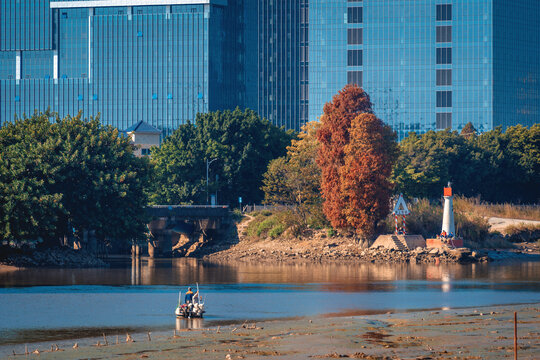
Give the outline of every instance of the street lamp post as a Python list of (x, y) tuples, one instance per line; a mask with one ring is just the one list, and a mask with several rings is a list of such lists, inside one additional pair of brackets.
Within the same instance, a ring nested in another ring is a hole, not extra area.
[(206, 181), (207, 199), (207, 206), (209, 203), (209, 167), (211, 163), (217, 160), (217, 158), (215, 158), (209, 161), (209, 159), (206, 159)]

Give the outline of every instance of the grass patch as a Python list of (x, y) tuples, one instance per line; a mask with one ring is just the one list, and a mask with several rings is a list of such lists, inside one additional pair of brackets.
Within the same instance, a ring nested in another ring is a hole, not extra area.
[(263, 235), (267, 234), (269, 230), (271, 230), (274, 226), (278, 225), (278, 219), (274, 216), (269, 215), (269, 217), (261, 222), (258, 226), (256, 232), (257, 236), (260, 237)]
[(465, 213), (488, 217), (497, 217), (514, 219), (535, 220), (540, 220), (540, 206), (536, 205), (520, 205), (507, 203), (499, 204), (491, 204), (480, 200), (480, 198), (469, 198), (458, 196), (454, 197), (454, 210)]
[(519, 224), (517, 225), (511, 225), (505, 228), (503, 232), (508, 235), (508, 239), (512, 242), (535, 242), (540, 241), (540, 225), (534, 224)]
[(298, 237), (303, 235), (308, 228), (315, 229), (323, 229), (330, 226), (323, 213), (321, 205), (305, 205), (299, 208), (295, 208), (276, 210), (263, 210), (257, 213), (250, 213), (254, 218), (247, 227), (246, 231), (246, 235), (254, 240), (270, 238), (275, 239), (283, 236), (288, 237)]
[(274, 239), (282, 235), (285, 230), (285, 226), (283, 224), (279, 224), (275, 226), (268, 232), (268, 236)]

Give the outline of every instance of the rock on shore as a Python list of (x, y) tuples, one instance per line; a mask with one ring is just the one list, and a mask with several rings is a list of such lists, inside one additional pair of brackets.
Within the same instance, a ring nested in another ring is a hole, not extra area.
[(256, 246), (245, 249), (232, 249), (208, 255), (204, 257), (205, 260), (214, 261), (269, 261), (274, 262), (307, 261), (347, 261), (381, 263), (462, 263), (487, 262), (491, 260), (486, 252), (474, 251), (464, 248), (450, 250), (418, 248), (410, 251), (404, 251), (392, 249), (380, 248), (359, 249), (359, 250), (344, 248), (340, 246), (333, 246), (331, 244), (321, 249), (296, 249), (292, 247), (285, 249), (280, 248), (269, 250)]
[(221, 243), (214, 248), (205, 249), (203, 260), (222, 262), (232, 261), (303, 262), (349, 261), (354, 262), (389, 263), (459, 263), (463, 264), (505, 260), (509, 259), (524, 260), (540, 260), (537, 249), (532, 250), (518, 248), (511, 250), (474, 250), (466, 248), (450, 249), (438, 249), (420, 248), (403, 250), (380, 248), (366, 248), (366, 243), (359, 243), (350, 237), (344, 236), (329, 237), (322, 231), (313, 231), (302, 238), (254, 239), (240, 235), (238, 243)]
[(55, 249), (36, 250), (31, 253), (25, 254), (17, 254), (11, 255), (1, 261), (5, 264), (17, 267), (63, 267), (78, 268), (101, 267), (105, 267), (109, 265), (94, 254), (92, 254), (83, 250), (74, 250), (66, 248), (53, 248)]

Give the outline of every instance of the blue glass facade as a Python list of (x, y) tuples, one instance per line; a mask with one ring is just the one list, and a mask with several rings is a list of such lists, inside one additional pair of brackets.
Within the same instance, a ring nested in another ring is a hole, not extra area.
[(450, 127), (459, 130), (469, 121), (481, 132), (499, 125), (508, 126), (518, 124), (530, 125), (540, 121), (539, 93), (540, 89), (540, 2), (535, 0), (504, 1), (500, 0), (370, 0), (359, 1), (345, 0), (328, 1), (313, 0), (309, 2), (309, 120), (315, 120), (321, 115), (324, 104), (347, 83), (355, 83), (364, 87), (370, 95), (376, 114), (395, 129), (401, 139), (410, 131), (422, 132)]
[[(88, 7), (85, 1), (72, 1), (77, 7), (63, 7), (64, 3), (37, 0), (32, 2), (2, 2), (2, 32), (0, 38), (0, 118), (2, 122), (11, 120), (15, 115), (30, 114), (36, 109), (42, 111), (49, 107), (61, 115), (75, 114), (81, 109), (86, 116), (101, 114), (102, 122), (124, 129), (141, 119), (168, 133), (183, 123), (194, 119), (196, 113), (233, 107), (243, 105), (242, 76), (242, 59), (238, 57), (239, 41), (232, 11), (236, 11), (234, 1), (229, 1), (229, 6), (223, 6), (223, 2), (203, 1), (199, 4), (182, 5), (183, 1), (169, 1), (170, 5), (152, 6), (112, 6)], [(48, 36), (32, 36), (35, 29), (30, 25), (38, 18), (47, 29)], [(15, 36), (17, 29), (23, 31)]]
[(480, 131), (519, 123), (529, 125), (540, 122), (540, 1), (536, 0), (333, 0), (133, 0), (69, 1), (26, 0), (0, 2), (0, 122), (10, 121), (15, 115), (50, 108), (62, 116), (83, 111), (85, 116), (101, 114), (102, 121), (122, 129), (142, 120), (168, 133), (200, 112), (240, 107), (251, 107), (277, 125), (298, 130), (304, 122), (319, 119), (325, 103), (347, 83), (355, 83), (365, 88), (371, 97), (376, 114), (393, 127), (401, 139), (410, 131), (424, 132), (428, 130), (450, 128), (460, 130), (469, 120)]

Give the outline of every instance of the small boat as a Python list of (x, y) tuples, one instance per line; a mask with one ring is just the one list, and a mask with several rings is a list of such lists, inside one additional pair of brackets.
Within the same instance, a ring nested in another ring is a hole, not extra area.
[(205, 312), (205, 308), (204, 303), (198, 289), (198, 283), (197, 286), (197, 292), (190, 303), (182, 303), (182, 295), (180, 290), (179, 295), (178, 305), (175, 311), (176, 317), (191, 318), (202, 318)]

